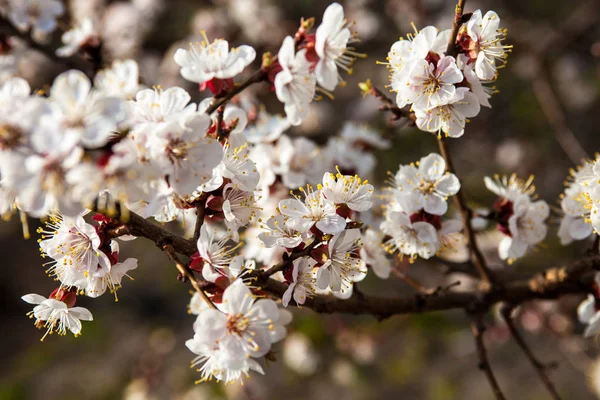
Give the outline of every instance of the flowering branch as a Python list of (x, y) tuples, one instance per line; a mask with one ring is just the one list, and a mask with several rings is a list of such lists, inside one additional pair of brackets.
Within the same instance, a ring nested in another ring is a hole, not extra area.
[(267, 79), (268, 74), (267, 69), (261, 68), (255, 72), (248, 78), (243, 82), (237, 85), (221, 97), (213, 97), (210, 106), (206, 110), (206, 114), (211, 114), (234, 97), (252, 85), (263, 81)]
[[(471, 254), (473, 263), (479, 272), (485, 284), (493, 283), (494, 279), (492, 272), (487, 268), (485, 260), (482, 253), (478, 247), (476, 240), (474, 231), (471, 224), (472, 216), (472, 211), (467, 205), (462, 191), (461, 189), (454, 197), (455, 204), (460, 213), (466, 238)], [(446, 160), (448, 171), (456, 175), (456, 171), (454, 167), (452, 159), (450, 155), (447, 143), (442, 136), (438, 136), (438, 143), (442, 157)]]
[(483, 340), (483, 336), (485, 329), (481, 315), (478, 315), (472, 325), (472, 331), (475, 339), (477, 351), (480, 360), (479, 367), (485, 374), (495, 395), (498, 400), (504, 400), (505, 397), (500, 388), (492, 369), (487, 356), (487, 351)]
[(75, 55), (67, 57), (59, 57), (56, 53), (57, 48), (51, 45), (40, 43), (33, 38), (30, 32), (25, 32), (20, 30), (7, 18), (1, 15), (0, 16), (0, 31), (7, 36), (18, 37), (26, 43), (28, 47), (41, 53), (55, 62), (70, 68), (78, 69), (86, 72), (91, 77), (95, 71), (91, 71), (91, 65), (85, 59), (78, 55)]
[(176, 267), (182, 276), (189, 280), (191, 284), (200, 296), (206, 303), (210, 308), (216, 309), (216, 305), (212, 302), (201, 288), (198, 282), (193, 275), (182, 263), (177, 256), (174, 249), (172, 245), (167, 244), (162, 247), (163, 250), (167, 255), (171, 261), (173, 261)]
[(456, 57), (458, 50), (456, 40), (459, 30), (463, 23), (463, 18), (464, 6), (467, 0), (459, 0), (455, 8), (455, 16), (452, 27), (446, 52), (446, 55)]
[(302, 250), (298, 252), (292, 252), (288, 257), (284, 256), (284, 260), (282, 262), (275, 265), (262, 273), (263, 277), (267, 278), (283, 270), (291, 265), (293, 261), (301, 257), (308, 256), (320, 241), (315, 240), (307, 246)]
[(389, 111), (393, 115), (390, 121), (397, 121), (402, 118), (406, 118), (414, 122), (416, 117), (413, 112), (410, 112), (409, 107), (399, 108), (392, 99), (385, 95), (382, 91), (372, 84), (369, 78), (367, 81), (359, 84), (359, 86), (363, 92), (363, 95), (369, 95), (373, 96), (379, 100), (382, 104), (377, 110), (384, 112)]
[(538, 374), (543, 383), (546, 387), (554, 400), (560, 400), (561, 398), (550, 378), (546, 372), (547, 366), (540, 362), (534, 355), (515, 325), (511, 315), (513, 307), (509, 305), (504, 305), (502, 308), (502, 314), (513, 337), (524, 353)]

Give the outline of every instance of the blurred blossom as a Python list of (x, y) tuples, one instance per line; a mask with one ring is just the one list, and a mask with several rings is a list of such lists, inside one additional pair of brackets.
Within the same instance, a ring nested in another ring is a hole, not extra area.
[(154, 395), (152, 395), (148, 383), (143, 379), (135, 379), (128, 384), (125, 389), (122, 398), (124, 400), (154, 400), (159, 398)]
[(588, 80), (585, 78), (587, 73), (585, 64), (576, 56), (570, 54), (559, 59), (554, 66), (553, 73), (557, 88), (561, 97), (561, 103), (570, 109), (577, 110), (584, 110), (591, 106), (598, 94), (598, 86), (590, 85)]
[(597, 397), (600, 399), (600, 358), (597, 358), (591, 362), (587, 370), (587, 381), (589, 386)]
[(523, 161), (525, 156), (525, 152), (522, 144), (518, 140), (514, 139), (508, 139), (501, 142), (497, 147), (495, 153), (495, 157), (496, 163), (506, 170), (512, 170), (516, 169), (520, 166)]
[(252, 42), (259, 44), (274, 44), (280, 42), (283, 35), (281, 10), (269, 0), (229, 0), (228, 5), (229, 15), (240, 27), (247, 38)]
[(319, 357), (308, 337), (300, 333), (293, 333), (288, 336), (283, 344), (283, 360), (287, 366), (289, 368), (302, 375), (312, 375), (316, 371), (319, 361)]
[(203, 41), (202, 32), (203, 30), (208, 38), (222, 38), (228, 36), (229, 31), (232, 27), (232, 25), (229, 18), (223, 9), (219, 8), (208, 8), (199, 10), (194, 15), (191, 26), (191, 34), (192, 38)]
[(98, 20), (106, 4), (106, 0), (70, 0), (69, 3), (70, 6), (69, 9), (73, 20), (81, 21), (87, 18), (94, 20)]
[(103, 50), (109, 54), (111, 59), (121, 59), (133, 57), (137, 52), (141, 44), (141, 30), (143, 23), (139, 10), (131, 4), (120, 2), (112, 4), (105, 10), (102, 36), (103, 38)]
[(337, 359), (331, 364), (330, 372), (334, 382), (339, 385), (345, 387), (353, 385), (356, 381), (356, 370), (353, 364), (347, 360), (341, 359)]
[(369, 364), (374, 361), (376, 354), (376, 346), (374, 338), (370, 335), (358, 333), (347, 330), (339, 333), (336, 338), (336, 342), (339, 349), (345, 353), (350, 355), (355, 361), (361, 364)]
[(173, 351), (177, 342), (174, 331), (168, 328), (160, 328), (151, 332), (148, 341), (150, 348), (154, 350), (158, 354), (167, 354)]

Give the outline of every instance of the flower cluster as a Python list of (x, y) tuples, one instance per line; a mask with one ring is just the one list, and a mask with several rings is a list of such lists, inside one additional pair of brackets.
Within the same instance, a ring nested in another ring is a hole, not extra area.
[[(62, 35), (62, 45), (53, 55), (92, 63), (88, 71), (71, 70), (58, 75), (48, 90), (33, 91), (24, 79), (13, 77), (0, 86), (0, 214), (6, 218), (18, 211), (28, 237), (27, 216), (44, 219), (39, 244), (47, 274), (60, 285), (47, 298), (33, 293), (21, 298), (35, 307), (28, 315), (47, 333), (80, 335), (83, 321), (93, 320), (89, 310), (75, 306), (77, 296), (98, 297), (108, 291), (115, 295), (125, 276), (139, 265), (134, 257), (120, 261), (118, 240), (134, 239), (133, 233), (154, 239), (176, 265), (183, 281), (190, 280), (196, 291), (189, 304), (190, 313), (196, 315), (193, 338), (186, 342), (202, 380), (240, 381), (252, 371), (263, 373), (263, 362), (272, 358), (272, 345), (285, 337), (292, 315), (274, 301), (280, 298), (282, 306), (311, 304), (311, 298), (320, 295), (359, 299), (355, 284), (365, 278), (370, 268), (382, 280), (394, 273), (391, 254), (410, 260), (428, 259), (459, 242), (452, 239), (463, 230), (462, 222), (447, 216), (449, 198), (458, 194), (462, 186), (444, 149), (441, 135), (456, 138), (463, 135), (466, 122), (490, 104), (491, 84), (511, 48), (501, 43), (507, 32), (499, 27), (499, 17), (491, 10), (484, 15), (478, 10), (462, 19), (457, 38), (431, 25), (393, 44), (387, 62), (397, 106), (407, 112), (421, 130), (438, 134), (444, 157), (434, 152), (409, 165), (401, 165), (386, 191), (378, 195), (371, 183), (377, 162), (374, 150), (390, 149), (391, 142), (367, 126), (348, 121), (338, 134), (320, 142), (296, 135), (292, 128), (306, 120), (311, 102), (345, 84), (339, 70), (351, 73), (355, 59), (363, 56), (350, 46), (358, 41), (339, 3), (327, 7), (320, 25), (313, 30), (314, 18), (302, 20), (296, 34), (285, 38), (276, 56), (264, 53), (260, 68), (245, 80), (240, 77), (258, 56), (250, 45), (231, 46), (226, 39), (209, 40), (203, 31), (203, 41), (179, 49), (172, 55), (182, 77), (213, 96), (199, 101), (183, 87), (141, 86), (138, 65), (134, 60), (117, 60), (101, 71), (103, 39), (91, 19), (75, 20), (73, 28)], [(495, 222), (502, 235), (498, 248), (500, 258), (512, 263), (540, 244), (547, 232), (548, 205), (535, 197), (531, 178), (525, 182), (514, 176), (485, 178), (485, 186), (499, 197), (485, 218)], [(574, 171), (560, 203), (564, 214), (558, 234), (564, 245), (600, 232), (600, 161), (599, 157)], [(65, 9), (59, 0), (9, 0), (0, 4), (0, 14), (32, 40), (51, 33)], [(262, 81), (271, 86), (286, 115), (272, 115), (252, 96), (238, 96), (243, 89)], [(600, 280), (596, 279), (593, 293), (579, 308), (580, 321), (589, 325), (585, 335), (598, 333), (597, 291)], [(163, 229), (141, 220), (149, 217), (161, 223), (176, 221), (185, 228), (182, 237), (160, 231), (168, 240), (157, 239), (146, 231)], [(471, 214), (462, 197), (456, 198), (464, 221)], [(465, 226), (470, 241), (475, 234), (471, 226)], [(190, 258), (182, 262), (175, 251)]]
[[(505, 60), (509, 46), (502, 45), (501, 41), (507, 33), (499, 28), (500, 19), (495, 12), (489, 11), (482, 18), (481, 11), (477, 9), (472, 15), (467, 23), (463, 25), (455, 43), (453, 38), (450, 42), (450, 30), (440, 32), (433, 26), (427, 27), (393, 44), (387, 58), (387, 66), (390, 71), (391, 88), (396, 94), (396, 101), (399, 108), (410, 106), (416, 117), (416, 123), (420, 130), (446, 135), (454, 138), (462, 136), (467, 119), (476, 116), (480, 111), (481, 106), (490, 107), (488, 100), (492, 91), (485, 85), (496, 78), (496, 60)], [(447, 55), (448, 49), (457, 51)]]
[(576, 240), (582, 240), (588, 238), (593, 232), (597, 233), (600, 226), (596, 214), (597, 204), (600, 199), (597, 193), (600, 188), (598, 184), (598, 179), (594, 169), (600, 166), (596, 167), (597, 162), (586, 162), (576, 170), (571, 170), (571, 174), (565, 183), (566, 187), (564, 193), (560, 197), (560, 204), (562, 217), (558, 233), (561, 244), (567, 245)]
[(506, 260), (510, 263), (524, 256), (530, 248), (534, 248), (546, 237), (547, 231), (546, 219), (548, 218), (550, 211), (548, 204), (543, 200), (536, 200), (535, 191), (533, 184), (533, 176), (526, 181), (519, 179), (515, 174), (508, 177), (495, 176), (494, 179), (487, 177), (483, 180), (487, 188), (498, 196), (493, 206), (493, 211), (488, 218), (497, 222), (497, 229), (505, 235), (499, 245), (499, 255), (502, 260)]
[(448, 235), (458, 232), (463, 228), (461, 222), (453, 219), (442, 222), (442, 217), (448, 210), (447, 199), (460, 191), (460, 183), (457, 177), (446, 170), (446, 161), (438, 154), (432, 153), (413, 164), (400, 166), (399, 170), (394, 177), (388, 195), (389, 202), (386, 206), (385, 218), (380, 227), (382, 231), (388, 238), (383, 245), (387, 252), (408, 256), (410, 261), (414, 261), (418, 256), (427, 259), (432, 257), (444, 246), (450, 246)]
[(186, 342), (186, 347), (198, 356), (191, 362), (193, 367), (199, 366), (198, 370), (201, 374), (200, 382), (213, 379), (226, 382), (240, 381), (252, 370), (260, 373), (264, 373), (259, 360), (268, 354), (272, 344), (283, 339), (286, 334), (286, 326), (291, 320), (291, 314), (285, 310), (279, 309), (273, 300), (265, 299), (256, 300), (250, 290), (242, 281), (238, 280), (227, 288), (223, 294), (223, 301), (215, 308), (202, 308), (197, 311), (197, 318), (194, 324), (194, 337)]

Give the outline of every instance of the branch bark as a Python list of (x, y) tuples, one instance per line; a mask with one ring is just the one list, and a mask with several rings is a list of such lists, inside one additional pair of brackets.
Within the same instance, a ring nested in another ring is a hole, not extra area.
[(502, 314), (513, 337), (528, 359), (538, 374), (543, 383), (546, 387), (554, 400), (562, 400), (546, 371), (546, 366), (537, 359), (523, 338), (515, 325), (511, 315), (513, 308), (514, 307), (506, 305), (502, 307)]
[[(474, 231), (471, 224), (472, 215), (472, 211), (467, 205), (462, 188), (454, 197), (454, 202), (461, 216), (463, 228), (471, 255), (472, 261), (479, 272), (484, 283), (488, 285), (494, 283), (494, 277), (492, 273), (487, 267), (485, 259), (477, 244)], [(447, 170), (457, 176), (460, 176), (456, 173), (446, 140), (442, 137), (438, 135), (438, 143), (442, 157), (445, 159), (447, 166)]]
[[(381, 319), (395, 315), (457, 309), (462, 309), (472, 312), (484, 310), (499, 302), (505, 302), (516, 305), (530, 300), (543, 299), (554, 299), (567, 294), (583, 294), (590, 290), (596, 272), (594, 268), (600, 263), (600, 255), (592, 255), (568, 264), (549, 268), (530, 277), (504, 281), (501, 286), (495, 288), (485, 287), (473, 291), (463, 292), (445, 291), (431, 295), (416, 294), (402, 297), (388, 298), (365, 294), (360, 296), (354, 295), (349, 299), (343, 300), (330, 296), (319, 295), (308, 299), (304, 306), (320, 313), (339, 313), (372, 315)], [(196, 243), (171, 233), (164, 228), (145, 219), (133, 212), (129, 212), (128, 226), (130, 234), (151, 240), (162, 250), (165, 245), (171, 245), (174, 251), (189, 257), (197, 251)], [(274, 297), (281, 298), (288, 285), (272, 279), (262, 271), (252, 271), (249, 275), (256, 279), (256, 285)]]
[(485, 329), (481, 315), (478, 315), (472, 325), (472, 330), (475, 340), (478, 355), (480, 360), (479, 367), (485, 374), (489, 382), (495, 396), (499, 400), (504, 400), (506, 399), (500, 388), (492, 369), (487, 356), (487, 351), (483, 340), (483, 336)]

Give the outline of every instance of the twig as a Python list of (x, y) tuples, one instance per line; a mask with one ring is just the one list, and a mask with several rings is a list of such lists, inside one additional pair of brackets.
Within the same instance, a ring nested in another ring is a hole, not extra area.
[(409, 107), (399, 108), (393, 100), (388, 97), (379, 89), (372, 84), (370, 80), (366, 80), (368, 81), (359, 85), (364, 92), (364, 94), (368, 94), (378, 99), (382, 104), (378, 109), (378, 110), (383, 112), (388, 111), (393, 115), (390, 121), (397, 121), (403, 118), (407, 119), (409, 121), (415, 121), (416, 117), (414, 113), (410, 112)]
[(197, 242), (200, 236), (201, 228), (204, 222), (206, 203), (208, 197), (203, 194), (197, 202), (196, 207), (196, 220), (194, 228), (193, 242)]
[(210, 115), (220, 107), (236, 95), (240, 93), (247, 88), (253, 84), (263, 81), (267, 78), (268, 74), (265, 69), (261, 68), (251, 75), (250, 77), (240, 84), (235, 86), (231, 91), (227, 92), (224, 96), (220, 97), (213, 97), (210, 105), (205, 112)]
[(539, 103), (546, 118), (554, 131), (556, 139), (566, 154), (573, 163), (577, 165), (586, 159), (590, 157), (581, 145), (573, 132), (568, 126), (566, 121), (566, 117), (557, 98), (554, 93), (548, 79), (542, 71), (538, 71), (535, 78), (531, 81), (534, 94)]
[(409, 276), (403, 272), (398, 269), (395, 265), (391, 270), (392, 274), (402, 280), (418, 292), (423, 294), (428, 295), (435, 293), (436, 289), (426, 287), (417, 280)]
[(0, 15), (0, 31), (9, 36), (17, 37), (24, 41), (30, 49), (32, 49), (44, 54), (47, 57), (57, 63), (65, 65), (70, 68), (75, 68), (83, 71), (87, 71), (90, 77), (90, 64), (84, 60), (81, 56), (77, 55), (66, 57), (60, 57), (56, 55), (56, 48), (50, 45), (39, 43), (33, 38), (29, 32), (24, 32), (20, 30), (8, 19)]
[(198, 282), (195, 278), (182, 263), (177, 256), (174, 249), (172, 245), (164, 245), (163, 250), (167, 255), (171, 261), (173, 261), (175, 265), (178, 270), (184, 277), (188, 279), (196, 291), (205, 302), (212, 308), (217, 309), (214, 303), (212, 302), (201, 288)]
[[(494, 282), (494, 278), (491, 271), (487, 268), (485, 260), (477, 244), (474, 231), (471, 224), (472, 210), (467, 206), (462, 189), (454, 197), (454, 201), (460, 213), (463, 224), (463, 228), (466, 234), (467, 244), (469, 247), (472, 257), (473, 263), (479, 272), (485, 284), (490, 284)], [(438, 136), (438, 142), (441, 154), (446, 162), (448, 171), (458, 176), (454, 167), (447, 144), (443, 137)]]
[(546, 372), (546, 366), (536, 358), (516, 327), (511, 316), (514, 307), (505, 304), (502, 308), (502, 314), (509, 329), (513, 337), (527, 357), (554, 400), (561, 400), (560, 396), (557, 392), (550, 378)]
[[(417, 300), (414, 295), (389, 298), (367, 295), (359, 301), (355, 298), (343, 300), (330, 296), (319, 295), (308, 299), (304, 306), (317, 312), (328, 313), (366, 314), (381, 318), (403, 314), (454, 309), (485, 310), (499, 302), (508, 302), (512, 304), (519, 304), (525, 301), (537, 299), (554, 299), (567, 294), (581, 294), (589, 291), (593, 283), (596, 272), (594, 268), (600, 261), (600, 254), (580, 259), (565, 265), (549, 268), (535, 275), (502, 282), (501, 290), (491, 290), (484, 288), (466, 292), (455, 292), (449, 291), (433, 296), (422, 296)], [(169, 232), (163, 227), (145, 219), (133, 212), (129, 212), (129, 219), (126, 223), (129, 227), (132, 235), (149, 239), (162, 249), (164, 245), (169, 245), (179, 254), (190, 256), (197, 252), (197, 247), (193, 240), (187, 240)], [(249, 276), (255, 278), (264, 291), (280, 299), (287, 289), (287, 285), (269, 278), (271, 274), (267, 271), (250, 271)]]
[(475, 340), (478, 355), (480, 360), (479, 367), (485, 374), (489, 382), (495, 396), (499, 400), (504, 400), (506, 399), (499, 386), (490, 364), (487, 355), (487, 351), (483, 339), (483, 334), (485, 330), (481, 315), (478, 315), (472, 325), (472, 330)]
[(462, 18), (464, 10), (464, 6), (467, 0), (458, 0), (455, 10), (455, 17), (453, 21), (453, 24), (449, 39), (448, 46), (447, 45), (446, 55), (456, 57), (458, 51), (456, 41), (458, 34), (460, 28), (462, 24)]
[(283, 261), (273, 266), (267, 270), (262, 272), (262, 277), (267, 278), (283, 270), (291, 265), (293, 261), (301, 257), (309, 255), (314, 248), (320, 241), (315, 239), (306, 247), (302, 250), (298, 252), (292, 252), (289, 256), (285, 257)]

